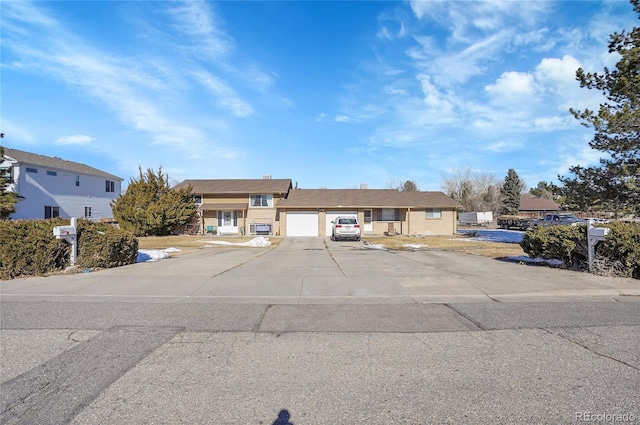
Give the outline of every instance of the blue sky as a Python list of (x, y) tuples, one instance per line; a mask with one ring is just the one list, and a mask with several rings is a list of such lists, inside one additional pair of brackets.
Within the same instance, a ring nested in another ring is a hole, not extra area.
[(0, 5), (2, 46), (0, 124), (4, 146), (84, 163), (129, 180), (141, 168), (162, 168), (176, 184), (183, 179), (289, 177), (302, 188), (357, 188), (364, 182), (371, 188), (387, 188), (390, 184), (412, 179), (421, 190), (441, 190), (442, 180), (456, 170), (471, 167), (474, 172), (494, 174), (501, 182), (512, 167), (530, 187), (566, 174), (570, 165), (594, 165), (601, 155), (588, 147), (593, 132), (579, 125), (567, 109), (595, 108), (603, 100), (598, 93), (580, 88), (574, 77), (578, 66), (594, 72), (616, 65), (616, 57), (607, 53), (608, 35), (638, 24), (630, 4), (625, 1), (418, 1), (412, 2), (208, 1), (2, 1)]

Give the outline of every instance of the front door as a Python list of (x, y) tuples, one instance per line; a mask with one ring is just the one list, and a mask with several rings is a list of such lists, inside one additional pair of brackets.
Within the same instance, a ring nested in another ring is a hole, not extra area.
[(238, 211), (218, 211), (218, 228), (219, 234), (237, 234), (238, 232), (237, 221)]
[(372, 211), (371, 209), (367, 209), (365, 210), (364, 211), (364, 232), (367, 233), (372, 233), (373, 231), (372, 215)]

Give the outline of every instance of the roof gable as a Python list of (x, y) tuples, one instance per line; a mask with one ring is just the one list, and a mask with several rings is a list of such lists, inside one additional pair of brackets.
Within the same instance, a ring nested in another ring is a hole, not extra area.
[(70, 171), (75, 173), (102, 177), (122, 181), (122, 178), (87, 165), (75, 162), (65, 160), (55, 157), (51, 157), (4, 147), (4, 155), (17, 161), (19, 165), (24, 164), (33, 165), (47, 168)]

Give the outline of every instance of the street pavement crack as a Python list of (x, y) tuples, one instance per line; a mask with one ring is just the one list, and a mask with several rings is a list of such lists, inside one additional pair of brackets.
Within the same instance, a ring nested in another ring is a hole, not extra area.
[(621, 364), (637, 371), (640, 371), (640, 368), (627, 362), (597, 351), (594, 349), (588, 346), (559, 333), (554, 332), (549, 329), (541, 328), (541, 330), (550, 334), (556, 336), (565, 340), (592, 353), (596, 355), (613, 361)]
[(324, 245), (327, 252), (332, 260), (336, 265), (344, 277), (348, 277), (347, 276), (336, 260), (334, 256), (331, 253), (327, 244), (326, 240), (323, 240)]
[(459, 315), (470, 322), (476, 326), (481, 330), (487, 330), (482, 325), (482, 324), (473, 318), (455, 309), (452, 305), (444, 303), (443, 305), (450, 309), (455, 313)]

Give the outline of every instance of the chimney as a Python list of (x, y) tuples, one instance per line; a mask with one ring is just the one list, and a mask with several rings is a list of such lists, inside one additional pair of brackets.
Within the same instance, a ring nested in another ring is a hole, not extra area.
[(360, 185), (360, 189), (368, 189), (368, 184), (364, 183), (361, 183)]
[(272, 176), (270, 175), (263, 175), (263, 180), (271, 180), (272, 178)]

